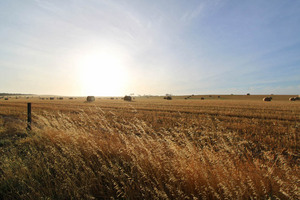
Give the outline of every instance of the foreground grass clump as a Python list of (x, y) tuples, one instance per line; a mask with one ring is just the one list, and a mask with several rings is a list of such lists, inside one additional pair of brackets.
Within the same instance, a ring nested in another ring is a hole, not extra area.
[(12, 121), (8, 123), (2, 117), (1, 142), (0, 179), (0, 199), (107, 199), (111, 198), (120, 199), (245, 199), (251, 198), (268, 199), (299, 199), (299, 160), (286, 152), (279, 152), (273, 151), (263, 144), (257, 144), (234, 132), (212, 131), (208, 128), (199, 132), (197, 128), (178, 125), (172, 128), (155, 130), (143, 121), (137, 118), (125, 120), (111, 112), (105, 112), (98, 108), (88, 113), (83, 111), (70, 114), (45, 112), (35, 116), (37, 123), (33, 131), (28, 134), (21, 134), (22, 123)]

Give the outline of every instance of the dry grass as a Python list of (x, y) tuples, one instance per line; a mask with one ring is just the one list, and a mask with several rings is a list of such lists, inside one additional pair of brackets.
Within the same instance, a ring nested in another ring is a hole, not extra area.
[(300, 199), (299, 182), (299, 132), (300, 106), (299, 102), (278, 101), (274, 102), (228, 100), (192, 101), (178, 100), (166, 101), (153, 98), (151, 99), (136, 99), (135, 103), (115, 100), (98, 100), (92, 104), (82, 103), (80, 98), (75, 101), (41, 101), (33, 98), (33, 131), (29, 133), (24, 132), (26, 115), (26, 105), (24, 100), (16, 100), (8, 102), (0, 101), (0, 199), (160, 199)]

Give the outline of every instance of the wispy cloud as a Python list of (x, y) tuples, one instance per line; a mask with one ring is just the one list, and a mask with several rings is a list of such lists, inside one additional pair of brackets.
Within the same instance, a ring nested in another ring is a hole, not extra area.
[(198, 17), (204, 9), (205, 8), (204, 3), (200, 3), (197, 7), (196, 5), (196, 8), (186, 12), (181, 18), (182, 21), (185, 22), (185, 23), (190, 21)]

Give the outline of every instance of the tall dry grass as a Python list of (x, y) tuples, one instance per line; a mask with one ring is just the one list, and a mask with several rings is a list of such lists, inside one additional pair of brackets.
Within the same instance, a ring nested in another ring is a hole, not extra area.
[(215, 122), (205, 125), (200, 132), (196, 126), (187, 126), (182, 123), (179, 116), (177, 126), (156, 130), (139, 118), (125, 119), (111, 111), (104, 111), (98, 107), (86, 111), (82, 110), (74, 113), (50, 112), (45, 112), (34, 115), (36, 123), (32, 132), (27, 134), (22, 133), (23, 123), (3, 118), (0, 121), (2, 125), (1, 133), (0, 188), (0, 199), (168, 199), (300, 199), (299, 182), (299, 159), (286, 151), (280, 152), (273, 151), (264, 144), (258, 144), (233, 131), (224, 132), (221, 128), (212, 130)]

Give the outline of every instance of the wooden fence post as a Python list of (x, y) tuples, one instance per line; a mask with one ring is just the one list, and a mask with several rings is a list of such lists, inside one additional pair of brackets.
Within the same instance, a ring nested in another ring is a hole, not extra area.
[(31, 126), (31, 120), (32, 122), (31, 117), (31, 103), (27, 103), (27, 130), (30, 131), (31, 131), (32, 127)]

